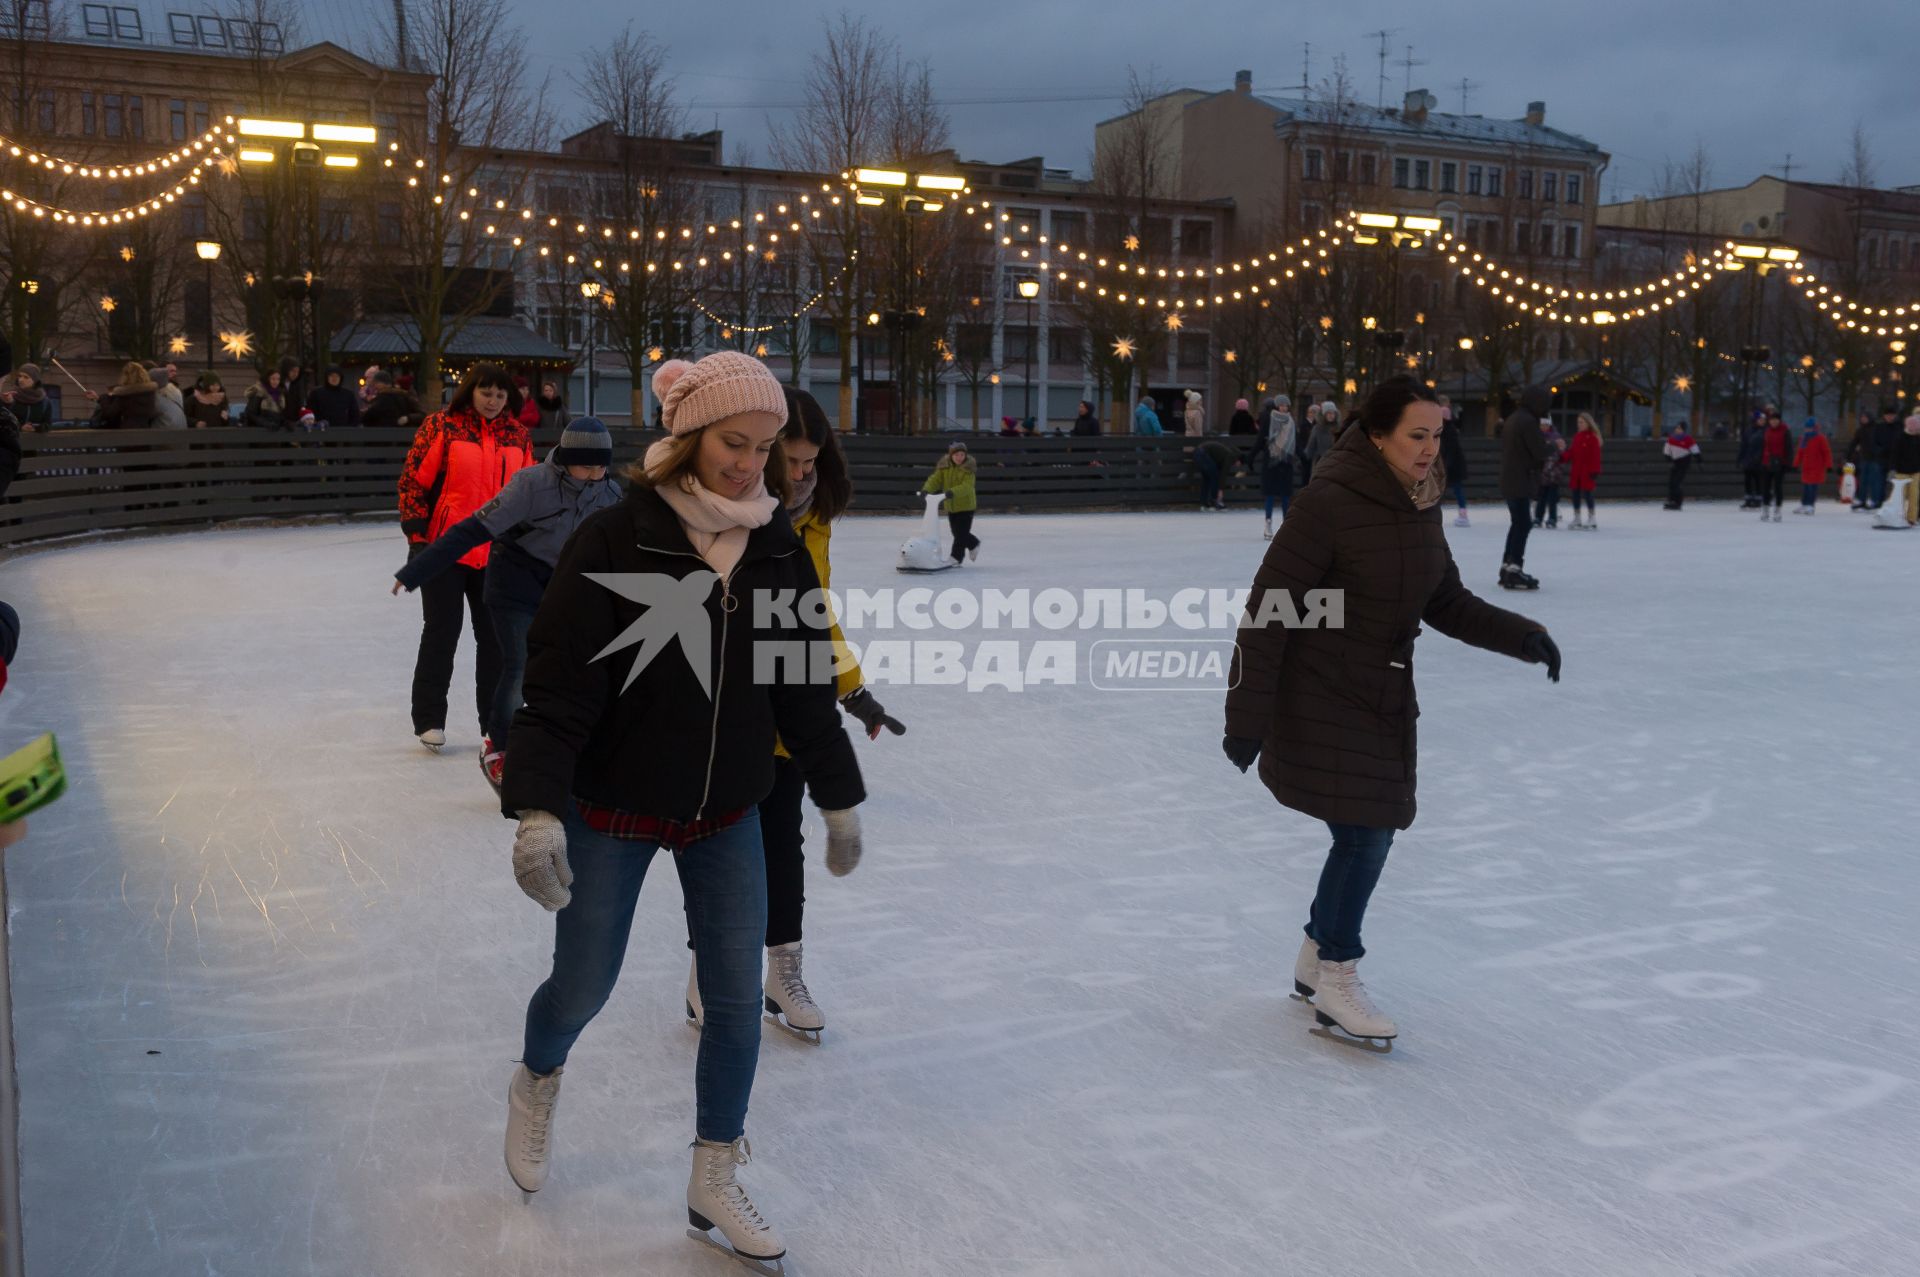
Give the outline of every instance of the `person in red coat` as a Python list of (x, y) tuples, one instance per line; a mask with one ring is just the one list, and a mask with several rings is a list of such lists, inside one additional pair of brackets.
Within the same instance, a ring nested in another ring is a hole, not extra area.
[(1833, 456), (1830, 443), (1820, 430), (1815, 418), (1808, 418), (1804, 424), (1802, 438), (1794, 463), (1798, 467), (1802, 486), (1802, 502), (1796, 513), (1811, 516), (1814, 512), (1819, 490), (1833, 465)]
[[(399, 478), (399, 510), (410, 557), (494, 498), (516, 472), (534, 463), (530, 430), (520, 421), (520, 394), (504, 368), (483, 362), (472, 367), (445, 409), (431, 414), (420, 424)], [(483, 544), (463, 555), (455, 565), (420, 586), (424, 622), (410, 695), (414, 733), (424, 746), (436, 752), (444, 745), (448, 695), (464, 606), (470, 614), (476, 642), (476, 704), (486, 753), (488, 717), (501, 667), (501, 655), (481, 592), (490, 544)]]
[[(1573, 509), (1572, 529), (1597, 530), (1593, 493), (1601, 467), (1602, 440), (1595, 421), (1590, 414), (1582, 413), (1578, 415), (1576, 431), (1566, 453), (1567, 482)], [(1583, 522), (1581, 512), (1583, 499), (1587, 516)]]
[(1762, 439), (1761, 468), (1763, 483), (1762, 520), (1781, 521), (1784, 496), (1785, 475), (1794, 461), (1794, 444), (1791, 433), (1777, 411), (1770, 411)]

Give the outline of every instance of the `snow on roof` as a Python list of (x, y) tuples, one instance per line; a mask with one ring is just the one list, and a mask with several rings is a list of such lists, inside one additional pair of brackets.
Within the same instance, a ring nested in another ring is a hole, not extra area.
[(1397, 108), (1377, 108), (1350, 102), (1337, 114), (1330, 103), (1309, 99), (1260, 96), (1256, 99), (1278, 112), (1285, 120), (1337, 125), (1365, 131), (1446, 140), (1501, 144), (1523, 149), (1572, 151), (1596, 155), (1601, 149), (1591, 141), (1563, 131), (1518, 120), (1496, 119), (1482, 116), (1429, 112), (1421, 122), (1409, 119)]

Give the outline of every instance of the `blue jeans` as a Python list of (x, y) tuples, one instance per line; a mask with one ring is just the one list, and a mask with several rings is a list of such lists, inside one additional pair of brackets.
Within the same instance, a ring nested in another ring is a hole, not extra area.
[(1856, 495), (1856, 503), (1875, 508), (1882, 503), (1886, 491), (1885, 468), (1880, 461), (1869, 460), (1862, 463)]
[(1467, 508), (1467, 500), (1465, 494), (1465, 486), (1464, 481), (1455, 481), (1450, 484), (1450, 491), (1456, 501), (1458, 509), (1464, 513)]
[(1366, 953), (1361, 941), (1361, 926), (1370, 897), (1378, 881), (1395, 834), (1393, 829), (1328, 823), (1334, 839), (1318, 885), (1305, 935), (1318, 942), (1320, 959), (1338, 962), (1359, 959)]
[(1821, 485), (1809, 483), (1802, 483), (1802, 505), (1810, 509), (1815, 506)]
[(1213, 457), (1201, 452), (1195, 458), (1202, 480), (1202, 505), (1210, 507), (1217, 503), (1221, 488), (1221, 471), (1218, 463)]
[[(674, 854), (693, 935), (704, 1021), (696, 1065), (696, 1136), (704, 1141), (731, 1142), (742, 1135), (760, 1047), (762, 998), (761, 961), (767, 918), (766, 871), (757, 809), (733, 825)], [(527, 1008), (523, 1062), (532, 1073), (544, 1075), (561, 1066), (582, 1030), (606, 1003), (619, 975), (641, 886), (659, 844), (618, 839), (592, 831), (571, 808), (564, 815), (573, 878), (571, 903), (555, 915), (556, 936), (552, 972), (534, 994)]]
[(489, 608), (501, 657), (499, 678), (495, 686), (487, 732), (497, 748), (505, 749), (513, 716), (522, 703), (523, 683), (527, 659), (527, 636), (535, 613), (497, 602)]
[(1265, 518), (1270, 521), (1277, 500), (1284, 518), (1289, 509), (1293, 490), (1293, 466), (1289, 463), (1270, 460), (1266, 464), (1262, 477), (1262, 486), (1265, 508)]

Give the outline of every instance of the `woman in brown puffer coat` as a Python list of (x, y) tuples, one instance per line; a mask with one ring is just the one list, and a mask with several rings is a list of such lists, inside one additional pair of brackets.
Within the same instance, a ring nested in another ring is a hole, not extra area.
[[(1411, 657), (1422, 623), (1469, 644), (1546, 666), (1557, 682), (1560, 655), (1542, 625), (1482, 601), (1463, 586), (1443, 532), (1440, 507), (1446, 480), (1437, 458), (1443, 417), (1429, 390), (1410, 378), (1396, 377), (1378, 386), (1292, 505), (1256, 576), (1241, 627), (1226, 708), (1225, 752), (1243, 771), (1259, 758), (1261, 778), (1282, 804), (1326, 822), (1334, 837), (1295, 968), (1296, 993), (1313, 1002), (1319, 1024), (1336, 1025), (1353, 1037), (1388, 1042), (1398, 1031), (1371, 1003), (1357, 977), (1361, 921), (1396, 831), (1410, 827), (1415, 815), (1416, 717)], [(1345, 605), (1314, 628), (1290, 628), (1281, 617), (1314, 621), (1313, 591), (1329, 591)]]

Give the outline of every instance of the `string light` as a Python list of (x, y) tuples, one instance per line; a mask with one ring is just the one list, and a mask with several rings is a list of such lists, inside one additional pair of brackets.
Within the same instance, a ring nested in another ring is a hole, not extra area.
[(1871, 336), (1903, 338), (1920, 332), (1920, 300), (1890, 307), (1877, 307), (1856, 301), (1821, 283), (1813, 271), (1804, 268), (1789, 278), (1816, 309), (1839, 327)]
[(121, 225), (161, 211), (200, 183), (201, 175), (212, 157), (205, 157), (194, 164), (182, 180), (168, 192), (118, 209), (98, 210), (77, 210), (51, 205), (6, 188), (0, 188), (0, 202), (10, 205), (16, 210), (59, 223), (91, 228), (109, 225)]
[(189, 161), (225, 136), (229, 144), (235, 140), (225, 127), (233, 121), (229, 116), (226, 123), (209, 129), (198, 138), (174, 150), (148, 160), (133, 163), (102, 166), (52, 155), (29, 148), (8, 137), (0, 136), (0, 149), (6, 156), (60, 175), (96, 180), (116, 181), (159, 173), (176, 165)]

